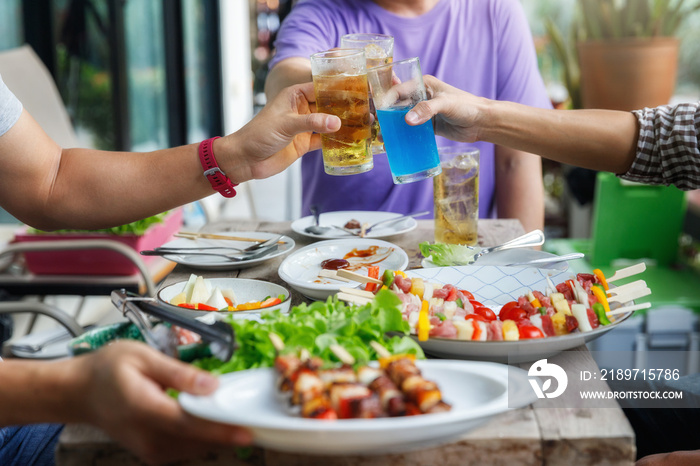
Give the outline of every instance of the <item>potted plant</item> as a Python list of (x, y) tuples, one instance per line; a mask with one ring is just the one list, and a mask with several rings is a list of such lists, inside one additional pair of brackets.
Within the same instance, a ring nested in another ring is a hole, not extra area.
[(547, 20), (545, 24), (555, 52), (564, 67), (564, 79), (574, 108), (603, 108), (621, 110), (630, 110), (667, 104), (672, 96), (676, 81), (679, 41), (674, 35), (686, 17), (700, 8), (700, 3), (682, 0), (577, 0), (577, 14), (574, 18), (568, 43), (551, 20)]

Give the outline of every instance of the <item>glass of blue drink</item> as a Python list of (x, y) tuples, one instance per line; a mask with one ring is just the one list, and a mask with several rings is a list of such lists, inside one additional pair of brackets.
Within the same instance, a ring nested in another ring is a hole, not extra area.
[(415, 182), (441, 174), (441, 167), (433, 128), (432, 121), (416, 126), (410, 126), (405, 121), (405, 114), (418, 103), (427, 99), (427, 95), (418, 58), (411, 58), (367, 70), (373, 99), (394, 183), (399, 184)]

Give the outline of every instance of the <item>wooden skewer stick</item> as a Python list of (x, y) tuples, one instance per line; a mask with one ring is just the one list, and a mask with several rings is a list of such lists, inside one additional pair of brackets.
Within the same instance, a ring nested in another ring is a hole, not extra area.
[(343, 269), (339, 269), (337, 272), (337, 275), (343, 278), (362, 283), (370, 283), (382, 285), (384, 283), (380, 280), (376, 279)]
[(612, 316), (616, 315), (625, 314), (631, 311), (635, 311), (640, 310), (647, 309), (651, 307), (651, 303), (647, 302), (646, 303), (642, 303), (630, 306), (624, 306), (618, 309), (613, 310), (607, 313), (608, 316)]
[(338, 299), (344, 301), (348, 303), (360, 305), (365, 305), (371, 303), (373, 300), (362, 296), (340, 292), (336, 294)]
[(355, 358), (343, 347), (337, 344), (332, 344), (329, 348), (335, 355), (343, 364), (352, 365), (355, 363)]
[(357, 288), (340, 287), (339, 290), (341, 292), (366, 298), (373, 300), (375, 296), (374, 293), (364, 290)]
[(619, 270), (615, 272), (612, 277), (605, 279), (608, 283), (629, 277), (645, 271), (646, 269), (646, 264), (643, 262), (627, 267)]
[(647, 296), (651, 294), (651, 290), (648, 288), (638, 288), (629, 292), (614, 296), (608, 299), (608, 302), (615, 302), (624, 303), (638, 299)]
[[(260, 243), (267, 241), (269, 239), (261, 238), (251, 238), (234, 236), (214, 234), (207, 233), (185, 232), (177, 232), (179, 233), (172, 235), (179, 238), (194, 239), (200, 238), (205, 239), (230, 240), (237, 241)], [(286, 244), (281, 239), (277, 244)]]
[(376, 341), (371, 341), (370, 344), (375, 351), (376, 351), (380, 358), (384, 358), (392, 356), (391, 355), (391, 354), (386, 348)]
[(332, 270), (322, 269), (321, 270), (318, 275), (321, 278), (329, 278), (335, 280), (337, 280), (343, 282), (348, 283), (352, 281), (338, 276), (336, 270)]
[(273, 332), (270, 332), (268, 336), (277, 352), (281, 352), (284, 348), (284, 344), (280, 336)]
[(629, 292), (638, 288), (642, 288), (642, 289), (647, 287), (645, 280), (638, 280), (633, 282), (613, 288), (610, 288), (607, 292), (608, 295), (618, 295)]

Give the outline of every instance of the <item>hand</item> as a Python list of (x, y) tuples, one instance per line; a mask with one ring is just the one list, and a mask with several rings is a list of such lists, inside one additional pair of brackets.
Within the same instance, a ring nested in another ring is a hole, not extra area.
[(76, 392), (77, 410), (83, 410), (83, 419), (100, 428), (148, 463), (154, 464), (197, 457), (216, 447), (249, 444), (252, 440), (251, 433), (239, 427), (215, 423), (194, 417), (184, 412), (177, 401), (165, 393), (166, 387), (198, 395), (205, 395), (214, 391), (218, 385), (218, 380), (208, 373), (166, 356), (141, 343), (121, 341), (104, 348), (93, 354), (75, 358), (75, 373), (70, 375), (83, 382)]
[[(269, 177), (282, 171), (308, 151), (320, 149), (320, 135), (314, 133), (325, 133), (334, 132), (340, 129), (341, 123), (337, 116), (315, 113), (316, 109), (313, 83), (305, 83), (286, 88), (262, 109), (259, 114), (240, 130), (229, 137), (217, 140), (227, 145), (234, 141), (241, 146), (240, 154), (243, 160), (236, 163), (231, 178), (235, 182)], [(220, 149), (216, 147), (215, 152), (220, 153)]]
[(452, 140), (466, 142), (474, 142), (479, 140), (480, 123), (484, 117), (484, 109), (485, 100), (451, 86), (430, 75), (424, 75), (424, 80), (429, 100), (419, 102), (406, 116), (406, 121), (411, 125), (417, 125), (427, 122), (434, 116), (434, 128), (436, 134)]

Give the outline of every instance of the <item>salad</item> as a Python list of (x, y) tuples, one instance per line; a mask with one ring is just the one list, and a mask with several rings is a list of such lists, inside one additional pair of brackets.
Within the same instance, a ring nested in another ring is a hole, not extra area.
[(169, 302), (172, 305), (189, 309), (205, 311), (231, 311), (229, 312), (261, 309), (278, 305), (284, 301), (286, 297), (282, 294), (275, 296), (266, 296), (257, 301), (252, 301), (244, 303), (240, 303), (232, 289), (226, 288), (212, 287), (210, 283), (201, 276), (191, 274), (182, 291), (173, 297)]

